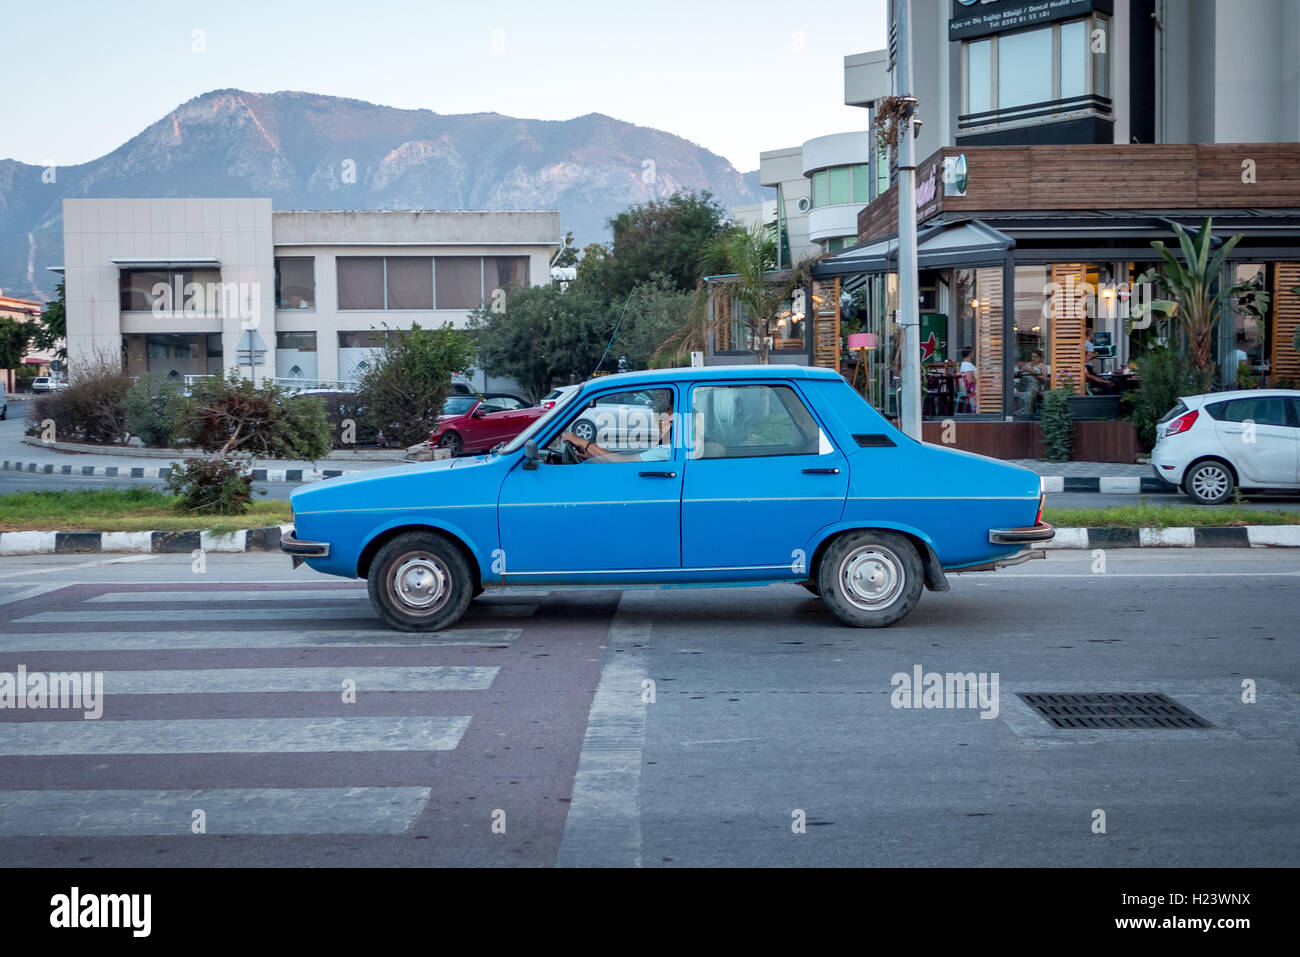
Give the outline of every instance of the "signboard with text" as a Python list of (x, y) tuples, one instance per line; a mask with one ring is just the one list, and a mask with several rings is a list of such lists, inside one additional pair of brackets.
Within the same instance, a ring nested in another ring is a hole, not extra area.
[(1109, 14), (1113, 12), (1113, 0), (952, 0), (949, 24), (949, 40), (960, 40), (1002, 33), (1084, 15), (1095, 11)]

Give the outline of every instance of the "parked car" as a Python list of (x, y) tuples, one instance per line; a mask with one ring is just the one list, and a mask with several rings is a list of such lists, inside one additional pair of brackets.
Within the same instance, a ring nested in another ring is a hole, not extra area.
[(1217, 393), (1184, 397), (1161, 419), (1156, 429), (1157, 440), (1150, 459), (1156, 476), (1182, 489), (1199, 504), (1212, 505), (1228, 501), (1236, 488), (1293, 490), (1300, 489), (1300, 390), (1261, 389)]
[(6, 420), (8, 411), (7, 400), (7, 395), (4, 382), (0, 382), (0, 421)]
[(644, 448), (654, 435), (656, 410), (649, 392), (641, 390), (601, 396), (590, 401), (585, 411), (573, 424), (570, 431), (583, 441), (592, 441), (609, 449)]
[(543, 397), (538, 403), (541, 408), (546, 409), (552, 408), (560, 399), (576, 390), (579, 387), (575, 385), (569, 385), (556, 388)]
[(45, 393), (63, 390), (67, 388), (67, 383), (60, 379), (50, 376), (38, 376), (32, 380), (31, 389), (32, 393)]
[(437, 425), (430, 435), (430, 441), (439, 447), (448, 449), (453, 457), (465, 453), (484, 452), (501, 443), (512, 439), (543, 414), (546, 410), (528, 404), (518, 396), (500, 393), (489, 393), (482, 396), (455, 394), (448, 397)]
[[(997, 460), (912, 440), (890, 425), (839, 374), (827, 369), (787, 366), (743, 366), (646, 371), (601, 377), (574, 390), (493, 455), (416, 464), (306, 486), (291, 493), (294, 527), (280, 545), (295, 561), (327, 574), (368, 580), (370, 601), (381, 619), (400, 631), (432, 631), (457, 622), (475, 595), (494, 587), (680, 586), (793, 582), (817, 594), (845, 625), (877, 628), (900, 620), (916, 606), (922, 590), (948, 591), (946, 572), (985, 571), (1045, 554), (1029, 545), (1051, 540), (1054, 529), (1041, 521), (1040, 479), (1034, 472)], [(597, 454), (563, 437), (593, 403), (630, 391), (646, 391), (662, 409), (654, 446), (641, 453)]]

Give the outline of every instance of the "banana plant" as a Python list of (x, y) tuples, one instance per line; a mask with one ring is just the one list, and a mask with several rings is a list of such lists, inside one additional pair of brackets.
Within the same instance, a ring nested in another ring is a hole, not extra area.
[(1254, 277), (1227, 288), (1217, 285), (1227, 257), (1243, 237), (1239, 234), (1231, 237), (1212, 253), (1212, 219), (1206, 219), (1193, 237), (1178, 223), (1173, 224), (1182, 257), (1176, 256), (1161, 240), (1150, 243), (1164, 261), (1163, 266), (1150, 268), (1137, 277), (1137, 283), (1152, 283), (1169, 298), (1151, 301), (1144, 311), (1166, 316), (1180, 323), (1187, 339), (1190, 358), (1194, 369), (1213, 371), (1212, 344), (1214, 331), (1220, 318), (1238, 312), (1237, 298), (1251, 293), (1258, 308), (1267, 309), (1268, 294), (1254, 284)]

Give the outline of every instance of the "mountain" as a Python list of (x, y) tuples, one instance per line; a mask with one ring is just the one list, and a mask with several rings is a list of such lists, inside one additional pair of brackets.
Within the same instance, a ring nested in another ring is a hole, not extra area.
[(233, 89), (208, 92), (185, 103), (112, 152), (91, 162), (50, 171), (9, 159), (0, 160), (0, 288), (8, 295), (47, 299), (59, 279), (45, 267), (63, 263), (61, 199), (88, 197), (270, 196), (276, 209), (557, 209), (579, 245), (608, 239), (606, 220), (629, 205), (667, 196), (681, 189), (710, 192), (724, 209), (762, 199), (756, 172), (741, 174), (722, 158), (680, 137), (594, 113), (562, 121), (525, 120), (494, 113), (444, 115), (425, 110), (403, 110), (352, 99), (297, 92), (251, 93)]

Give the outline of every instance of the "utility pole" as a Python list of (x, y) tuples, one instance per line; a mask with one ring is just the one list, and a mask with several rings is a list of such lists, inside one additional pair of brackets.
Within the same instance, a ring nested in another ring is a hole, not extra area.
[(922, 437), (921, 416), (921, 363), (919, 341), (919, 287), (916, 243), (914, 114), (916, 101), (912, 94), (910, 0), (897, 0), (897, 55), (896, 76), (898, 95), (906, 100), (902, 120), (898, 127), (898, 165), (899, 319), (903, 341), (903, 356), (901, 367), (900, 423), (902, 432), (919, 441)]

